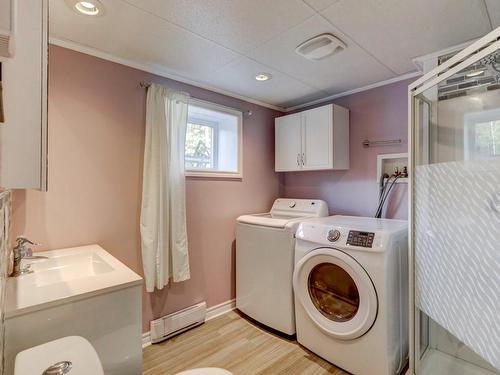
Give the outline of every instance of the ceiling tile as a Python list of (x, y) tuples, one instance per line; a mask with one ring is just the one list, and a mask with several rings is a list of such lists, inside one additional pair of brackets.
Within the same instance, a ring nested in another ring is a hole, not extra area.
[(245, 52), (252, 49), (291, 27), (301, 22), (314, 14), (313, 10), (300, 0), (262, 0), (242, 1), (220, 0), (123, 0), (129, 3), (146, 10), (180, 26), (238, 52)]
[(485, 0), (486, 2), (488, 12), (493, 25), (491, 25), (495, 28), (500, 26), (500, 1), (496, 0)]
[[(325, 97), (327, 93), (309, 86), (303, 83), (277, 71), (273, 70), (246, 57), (243, 57), (225, 66), (210, 76), (206, 83), (223, 89), (232, 92), (238, 93), (245, 96), (254, 98), (277, 106), (286, 107)], [(261, 72), (269, 73), (273, 76), (271, 80), (262, 82), (255, 80), (255, 75)]]
[(412, 57), (420, 56), (482, 36), (491, 30), (483, 0), (424, 0), (412, 1), (390, 0), (340, 0), (322, 12), (332, 23), (397, 73), (402, 74), (415, 69), (411, 61)]
[[(253, 51), (249, 55), (256, 60), (275, 69), (297, 78), (303, 82), (333, 94), (342, 92), (394, 77), (394, 73), (363, 50), (335, 28), (321, 16), (317, 15)], [(324, 33), (330, 33), (338, 37), (347, 44), (347, 48), (343, 51), (319, 61), (310, 61), (295, 53), (295, 48), (301, 43), (315, 36)]]
[(103, 17), (91, 17), (81, 16), (69, 9), (64, 0), (50, 1), (50, 31), (51, 37), (67, 40), (97, 49), (116, 56), (143, 64), (155, 65), (170, 73), (193, 79), (202, 79), (210, 74), (214, 70), (239, 57), (236, 53), (207, 40), (199, 37), (165, 21), (118, 0), (109, 0), (105, 1), (106, 13)]
[(340, 0), (303, 0), (317, 11), (323, 10), (324, 9), (332, 5), (338, 1)]

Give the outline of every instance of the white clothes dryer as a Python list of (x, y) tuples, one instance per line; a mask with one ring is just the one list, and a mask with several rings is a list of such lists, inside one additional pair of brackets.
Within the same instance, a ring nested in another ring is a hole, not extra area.
[(408, 352), (408, 256), (408, 225), (407, 221), (341, 216), (333, 216), (301, 222), (296, 235), (297, 239), (293, 283), (295, 294), (296, 325), (298, 342), (323, 358), (343, 369), (357, 375), (393, 375), (398, 373), (406, 363)]
[(236, 232), (236, 307), (246, 315), (267, 326), (288, 335), (295, 335), (295, 322), (292, 280), (294, 264), (295, 240), (295, 232), (300, 222), (309, 218), (328, 216), (327, 204), (320, 200), (296, 199), (286, 199), (282, 198), (275, 201), (269, 213), (241, 216), (237, 219)]

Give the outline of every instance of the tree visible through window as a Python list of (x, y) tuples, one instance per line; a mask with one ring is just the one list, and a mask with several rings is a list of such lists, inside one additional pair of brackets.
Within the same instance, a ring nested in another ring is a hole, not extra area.
[(201, 101), (191, 100), (188, 107), (188, 116), (185, 146), (185, 167), (188, 174), (211, 176), (232, 176), (241, 177), (241, 162), (240, 158), (241, 136), (241, 127), (242, 117), (241, 113), (232, 109)]
[(186, 165), (185, 163), (187, 169), (213, 169), (217, 167), (214, 164), (214, 127), (206, 125), (188, 122), (187, 126), (185, 155)]

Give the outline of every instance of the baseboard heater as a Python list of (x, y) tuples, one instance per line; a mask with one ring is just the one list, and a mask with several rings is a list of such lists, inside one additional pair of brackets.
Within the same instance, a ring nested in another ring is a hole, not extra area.
[(151, 342), (154, 344), (163, 341), (188, 330), (204, 323), (206, 318), (207, 309), (206, 302), (202, 302), (197, 304), (176, 312), (170, 314), (150, 322), (150, 328)]

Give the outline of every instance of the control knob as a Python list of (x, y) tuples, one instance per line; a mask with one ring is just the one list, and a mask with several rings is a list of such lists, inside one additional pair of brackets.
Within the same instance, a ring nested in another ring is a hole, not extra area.
[(330, 230), (327, 237), (328, 241), (333, 242), (337, 241), (340, 237), (341, 235), (340, 231), (336, 230)]

